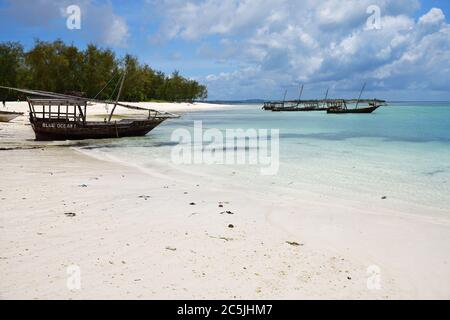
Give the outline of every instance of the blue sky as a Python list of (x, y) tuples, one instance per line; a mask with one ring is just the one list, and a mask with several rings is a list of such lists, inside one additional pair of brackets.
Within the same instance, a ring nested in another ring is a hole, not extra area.
[[(305, 84), (304, 98), (321, 97), (329, 87), (331, 97), (354, 97), (364, 82), (368, 82), (366, 96), (400, 100), (450, 100), (450, 0), (438, 0), (235, 0), (140, 0), (136, 1), (114, 0), (0, 0), (0, 41), (21, 41), (28, 49), (36, 39), (53, 41), (58, 38), (84, 48), (88, 42), (111, 48), (120, 56), (129, 52), (154, 68), (169, 73), (176, 69), (186, 76), (208, 85), (209, 99), (247, 99), (254, 98), (273, 99), (280, 98), (284, 90), (288, 88), (288, 97), (297, 97), (299, 84)], [(81, 30), (68, 30), (66, 8), (74, 3), (81, 8)], [(373, 10), (373, 6), (379, 9), (379, 17)]]

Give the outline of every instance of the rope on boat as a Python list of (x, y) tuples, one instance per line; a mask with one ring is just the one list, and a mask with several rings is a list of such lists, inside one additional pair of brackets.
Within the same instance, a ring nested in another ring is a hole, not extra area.
[(180, 116), (166, 111), (159, 111), (155, 109), (145, 108), (131, 105), (109, 100), (103, 100), (87, 98), (77, 96), (55, 93), (46, 91), (15, 88), (13, 87), (0, 86), (3, 89), (12, 90), (32, 95), (51, 98), (60, 99), (69, 99), (81, 101), (86, 102), (90, 102), (102, 104), (115, 104), (122, 107), (135, 110), (148, 111), (155, 112), (157, 116), (165, 116), (168, 118), (177, 118)]
[(94, 97), (95, 100), (101, 92), (108, 86), (118, 73), (115, 72), (113, 75), (113, 76), (108, 82)]
[[(108, 100), (112, 100), (112, 98), (117, 89), (120, 82), (120, 77), (117, 81), (115, 86)], [(108, 114), (109, 112), (109, 110), (108, 105), (109, 104), (105, 103), (105, 110)], [(109, 84), (114, 77), (107, 83)]]

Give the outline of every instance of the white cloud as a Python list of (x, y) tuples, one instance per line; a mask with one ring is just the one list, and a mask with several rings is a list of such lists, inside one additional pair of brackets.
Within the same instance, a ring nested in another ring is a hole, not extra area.
[[(263, 92), (271, 96), (282, 90), (280, 86), (297, 86), (300, 81), (321, 87), (331, 84), (343, 89), (357, 87), (368, 80), (373, 88), (389, 85), (406, 90), (415, 87), (444, 88), (447, 82), (450, 48), (449, 28), (442, 10), (434, 8), (416, 20), (411, 16), (419, 6), (418, 0), (351, 0), (295, 1), (283, 0), (261, 1), (251, 0), (239, 1), (235, 0), (225, 1), (213, 0), (191, 1), (165, 0), (160, 5), (163, 21), (161, 28), (155, 37), (168, 40), (178, 38), (188, 41), (201, 41), (206, 42), (199, 54), (207, 53), (206, 58), (228, 61), (235, 71), (210, 75), (204, 79), (211, 87), (209, 91), (213, 97), (218, 80), (222, 81), (222, 88), (217, 88), (217, 94), (224, 93), (223, 87), (232, 85), (234, 93), (241, 92), (240, 96), (258, 96)], [(381, 14), (381, 30), (368, 30), (366, 22), (369, 17), (366, 9), (371, 5), (379, 6)], [(208, 41), (213, 36), (223, 39), (214, 45)]]
[(161, 28), (159, 37), (172, 38), (180, 36), (186, 39), (196, 39), (204, 35), (223, 34), (227, 34), (234, 33), (258, 24), (266, 17), (267, 9), (271, 7), (276, 7), (278, 0), (231, 0), (225, 1), (219, 0), (197, 1), (169, 0), (162, 0), (158, 5), (162, 11), (165, 17), (165, 21)]
[(120, 16), (114, 13), (113, 7), (109, 4), (95, 4), (89, 0), (80, 1), (82, 16), (84, 15), (84, 25), (81, 30), (85, 33), (86, 37), (90, 37), (95, 41), (113, 47), (126, 47), (129, 36), (128, 27), (126, 21)]
[(430, 25), (428, 24), (440, 25), (445, 22), (445, 17), (441, 9), (436, 8), (432, 8), (429, 12), (422, 16), (419, 20), (419, 24), (421, 24)]
[(107, 29), (105, 33), (104, 34), (104, 40), (106, 44), (113, 46), (121, 47), (126, 46), (126, 41), (128, 37), (128, 29), (127, 25), (123, 19), (121, 17), (115, 16), (111, 22), (111, 27)]

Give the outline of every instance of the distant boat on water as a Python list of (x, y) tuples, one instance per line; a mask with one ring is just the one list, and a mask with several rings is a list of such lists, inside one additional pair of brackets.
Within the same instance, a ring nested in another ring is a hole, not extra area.
[[(332, 114), (342, 114), (355, 113), (362, 114), (362, 113), (366, 114), (371, 113), (381, 106), (386, 105), (386, 101), (377, 99), (367, 100), (368, 99), (361, 100), (361, 97), (366, 86), (366, 83), (364, 83), (359, 95), (358, 99), (354, 100), (337, 100), (327, 109), (327, 113)], [(355, 108), (348, 108), (348, 104), (352, 104), (350, 103), (355, 103)], [(367, 103), (368, 107), (360, 107), (358, 106), (363, 103)]]
[(298, 100), (289, 101), (285, 101), (287, 91), (285, 91), (284, 98), (282, 102), (266, 102), (263, 107), (264, 110), (269, 110), (275, 112), (287, 111), (291, 112), (300, 111), (323, 111), (327, 110), (326, 101), (328, 93), (328, 89), (324, 100), (301, 100), (302, 95), (304, 87), (304, 84), (300, 88), (300, 92)]
[[(125, 77), (125, 72), (120, 79), (120, 87), (115, 101), (109, 101), (85, 98), (77, 96), (61, 94), (37, 90), (31, 90), (7, 87), (0, 86), (0, 88), (18, 91), (33, 96), (41, 97), (39, 98), (27, 98), (29, 106), (29, 118), (37, 140), (73, 140), (92, 139), (115, 138), (145, 135), (164, 121), (171, 118), (177, 118), (180, 116), (169, 113), (120, 103), (119, 100)], [(87, 110), (90, 103), (95, 103), (112, 104), (113, 107), (106, 120), (102, 121), (87, 121)], [(148, 115), (142, 118), (128, 119), (123, 119), (118, 121), (112, 120), (116, 106), (119, 106), (130, 109), (146, 111)]]
[[(285, 99), (281, 102), (265, 102), (262, 109), (277, 112), (282, 112), (286, 111), (290, 112), (297, 111), (326, 111), (330, 114), (362, 113), (371, 113), (381, 106), (387, 105), (385, 100), (373, 99), (361, 99), (361, 96), (364, 90), (366, 84), (364, 84), (359, 96), (358, 99), (328, 99), (328, 89), (324, 99), (312, 100), (300, 100), (303, 90), (303, 84), (301, 87), (299, 99), (294, 101), (285, 101)], [(347, 107), (352, 104), (356, 104), (354, 108)], [(359, 107), (363, 104), (367, 104), (367, 107)]]
[(348, 108), (345, 100), (343, 100), (343, 103), (337, 106), (330, 107), (327, 109), (327, 113), (332, 114), (338, 114), (359, 113), (371, 113), (381, 106), (386, 105), (385, 101), (383, 100), (379, 100), (373, 99), (375, 100), (368, 100), (360, 101), (360, 103), (366, 102), (368, 105), (368, 107), (362, 107)]

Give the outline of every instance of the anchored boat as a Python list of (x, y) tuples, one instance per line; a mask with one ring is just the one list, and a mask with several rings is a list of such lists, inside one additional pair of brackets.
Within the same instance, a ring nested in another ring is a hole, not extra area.
[[(323, 111), (327, 110), (326, 101), (327, 101), (328, 89), (324, 100), (301, 100), (302, 95), (304, 87), (303, 84), (300, 89), (300, 92), (298, 100), (288, 101), (283, 100), (283, 102), (266, 102), (263, 107), (264, 110), (269, 110), (275, 112), (290, 111), (288, 112), (305, 111)], [(286, 96), (287, 90), (285, 92), (284, 99)]]
[(347, 103), (344, 99), (342, 103), (339, 103), (339, 105), (330, 107), (327, 109), (327, 113), (332, 114), (337, 114), (358, 113), (371, 113), (381, 106), (386, 105), (384, 100), (379, 100), (373, 99), (375, 100), (368, 100), (360, 101), (360, 103), (365, 101), (368, 105), (368, 107), (361, 107), (349, 108), (347, 107)]
[[(327, 113), (332, 114), (340, 114), (357, 113), (361, 114), (362, 112), (366, 114), (371, 113), (381, 106), (387, 105), (385, 100), (371, 99), (360, 99), (367, 83), (364, 83), (359, 95), (358, 99), (354, 100), (334, 100), (327, 110)], [(367, 107), (359, 107), (359, 105), (364, 103), (368, 105)], [(355, 104), (355, 107), (351, 108), (348, 107), (349, 104)]]
[[(282, 102), (265, 102), (263, 108), (265, 110), (269, 110), (274, 112), (289, 111), (326, 111), (330, 114), (362, 113), (371, 113), (381, 106), (387, 105), (385, 100), (373, 99), (361, 99), (361, 96), (364, 90), (366, 84), (364, 84), (360, 93), (358, 99), (328, 99), (328, 89), (326, 92), (325, 99), (311, 100), (301, 100), (301, 96), (303, 91), (303, 84), (301, 87), (299, 99), (294, 101), (285, 101), (284, 98)], [(364, 104), (368, 105), (365, 108), (360, 106)]]
[(275, 109), (284, 108), (286, 103), (285, 100), (287, 92), (287, 90), (285, 90), (283, 101), (269, 101), (265, 102), (262, 108), (264, 110), (274, 111)]

